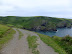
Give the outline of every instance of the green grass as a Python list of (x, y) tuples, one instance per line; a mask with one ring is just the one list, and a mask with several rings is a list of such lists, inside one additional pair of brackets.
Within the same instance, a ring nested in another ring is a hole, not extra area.
[(19, 33), (19, 39), (22, 39), (20, 38), (24, 35), (23, 34), (18, 28), (17, 30)]
[(1, 49), (3, 45), (9, 41), (11, 38), (12, 40), (13, 34), (16, 32), (14, 30), (9, 27), (2, 25), (0, 25), (0, 49)]
[(63, 37), (54, 36), (52, 37), (56, 43), (64, 49), (67, 53), (68, 54), (72, 54), (72, 37), (68, 35), (67, 35)]
[(68, 54), (64, 51), (66, 50), (62, 50), (64, 49), (60, 47), (51, 37), (41, 34), (38, 33), (39, 36), (41, 40), (49, 46), (51, 46), (54, 50), (60, 54)]
[(10, 29), (11, 28), (0, 24), (0, 36), (1, 38), (3, 34), (7, 32), (6, 31)]
[(39, 51), (36, 49), (38, 44), (36, 43), (37, 39), (37, 37), (35, 36), (28, 36), (27, 39), (29, 47), (32, 51), (33, 54), (39, 54)]

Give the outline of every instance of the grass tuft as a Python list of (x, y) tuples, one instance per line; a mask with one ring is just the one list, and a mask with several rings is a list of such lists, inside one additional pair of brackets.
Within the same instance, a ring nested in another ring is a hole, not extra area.
[(23, 34), (18, 28), (17, 30), (19, 33), (19, 39), (22, 39), (20, 38), (24, 35)]
[(37, 39), (37, 36), (28, 36), (27, 39), (29, 47), (32, 51), (33, 54), (39, 54), (39, 51), (36, 49), (38, 44), (36, 43)]

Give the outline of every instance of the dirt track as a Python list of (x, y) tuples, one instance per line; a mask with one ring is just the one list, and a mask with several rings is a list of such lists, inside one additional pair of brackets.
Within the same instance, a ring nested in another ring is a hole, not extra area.
[(28, 43), (27, 40), (26, 40), (28, 35), (34, 36), (33, 35), (38, 37), (38, 39), (37, 43), (39, 44), (37, 48), (39, 50), (40, 54), (59, 54), (55, 52), (54, 51), (51, 47), (46, 45), (46, 44), (41, 41), (39, 37), (36, 33), (25, 30), (21, 29), (19, 29), (24, 35), (19, 41), (18, 37), (19, 39), (19, 34), (17, 30), (14, 28), (14, 29), (16, 32), (16, 34), (14, 34), (14, 38), (8, 43), (6, 47), (5, 47), (1, 50), (1, 54), (32, 54), (28, 47)]
[(19, 39), (19, 35), (18, 31), (14, 28), (14, 29), (16, 32), (16, 34), (14, 34), (14, 38), (8, 43), (6, 47), (5, 47), (1, 50), (1, 54), (32, 54), (29, 50), (27, 40), (26, 39), (27, 35), (24, 34), (24, 35), (19, 41), (18, 37)]

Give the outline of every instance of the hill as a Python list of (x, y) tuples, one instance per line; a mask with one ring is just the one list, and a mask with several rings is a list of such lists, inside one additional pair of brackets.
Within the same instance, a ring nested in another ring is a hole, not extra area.
[(63, 27), (71, 28), (72, 24), (72, 19), (70, 19), (59, 18), (51, 17), (41, 16), (27, 17), (23, 17), (11, 16), (8, 16), (4, 17), (0, 17), (0, 22), (1, 24), (5, 24), (9, 26), (14, 26), (25, 29), (30, 30), (35, 30), (48, 31), (57, 31), (57, 28), (65, 28)]

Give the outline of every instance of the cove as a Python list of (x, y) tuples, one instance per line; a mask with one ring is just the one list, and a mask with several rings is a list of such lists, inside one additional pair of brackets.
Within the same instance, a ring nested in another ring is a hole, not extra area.
[(67, 35), (68, 35), (72, 36), (72, 28), (58, 28), (57, 31), (35, 31), (37, 32), (45, 35), (52, 36), (50, 37), (55, 36), (63, 37)]

